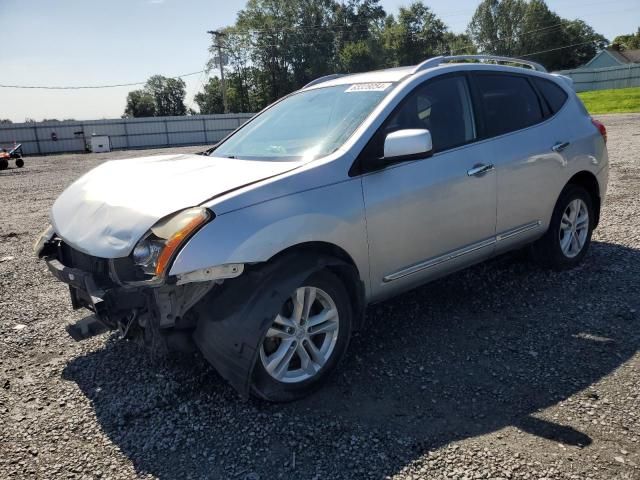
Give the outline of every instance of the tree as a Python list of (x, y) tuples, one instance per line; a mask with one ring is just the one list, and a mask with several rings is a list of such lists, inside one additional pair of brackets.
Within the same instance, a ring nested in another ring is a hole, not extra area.
[(515, 49), (515, 54), (519, 56), (526, 55), (528, 59), (541, 63), (550, 69), (562, 68), (564, 64), (564, 56), (568, 53), (561, 49), (555, 49), (570, 44), (565, 31), (565, 27), (569, 22), (550, 10), (543, 0), (531, 0), (526, 7), (525, 14), (522, 20), (522, 30)]
[(569, 69), (576, 68), (586, 63), (595, 56), (597, 52), (605, 48), (610, 43), (603, 35), (599, 34), (590, 26), (581, 20), (576, 20), (565, 24), (565, 37), (562, 44), (558, 46), (567, 45), (571, 46), (560, 50), (563, 56), (558, 59), (558, 64), (549, 66), (550, 69)]
[(148, 79), (145, 85), (144, 90), (150, 94), (153, 98), (155, 106), (155, 116), (177, 116), (186, 115), (186, 108), (184, 101), (186, 94), (185, 88), (186, 86), (184, 80), (177, 78), (169, 78), (159, 75), (154, 75)]
[(416, 1), (407, 8), (401, 7), (396, 21), (392, 16), (387, 19), (384, 31), (385, 43), (392, 65), (412, 65), (420, 62), (430, 57), (438, 55), (444, 51), (446, 26), (429, 8), (420, 1)]
[[(530, 58), (540, 62), (551, 69), (572, 68), (583, 63), (605, 45), (607, 40), (582, 21), (568, 21), (550, 10), (544, 0), (482, 0), (465, 34), (452, 33), (424, 2), (418, 0), (400, 9), (396, 15), (387, 15), (379, 0), (247, 0), (234, 25), (223, 29), (218, 39), (225, 54), (225, 91), (229, 110), (236, 112), (254, 112), (322, 75), (334, 73), (351, 73), (402, 65), (413, 65), (433, 56), (484, 53)], [(213, 78), (197, 96), (196, 102), (204, 113), (221, 112), (221, 84)], [(210, 46), (210, 52), (217, 54), (218, 44)], [(155, 100), (157, 96), (155, 87), (151, 92)], [(209, 70), (219, 65), (210, 63)]]
[[(251, 57), (253, 49), (251, 34), (234, 26), (223, 29), (223, 51), (226, 55), (225, 76), (228, 109), (232, 112), (251, 112), (260, 110), (266, 104), (256, 97), (254, 72), (255, 67), (251, 66)], [(217, 46), (214, 42), (209, 49), (212, 54), (217, 55), (218, 51)], [(209, 71), (220, 66), (212, 60), (208, 64)]]
[(221, 81), (216, 77), (212, 77), (204, 87), (204, 91), (196, 93), (194, 100), (198, 106), (201, 114), (217, 114), (224, 113), (224, 108), (222, 94)]
[(383, 54), (381, 45), (374, 41), (360, 40), (345, 43), (342, 47), (338, 54), (338, 71), (345, 73), (354, 73), (372, 70), (380, 67), (380, 60)]
[(469, 35), (482, 53), (522, 57), (540, 62), (550, 70), (574, 68), (583, 64), (595, 55), (598, 49), (604, 48), (608, 42), (603, 36), (595, 32), (591, 27), (581, 20), (569, 21), (550, 10), (544, 0), (484, 0), (477, 8), (468, 27)]
[(443, 40), (444, 46), (443, 54), (454, 55), (470, 55), (477, 54), (477, 49), (471, 38), (468, 34), (456, 34), (452, 32), (445, 32)]
[(640, 27), (638, 27), (638, 31), (634, 34), (622, 35), (615, 37), (612, 43), (613, 47), (618, 50), (627, 50), (640, 49)]
[(384, 51), (382, 34), (386, 17), (383, 7), (379, 5), (379, 0), (351, 0), (346, 3), (335, 4), (333, 26), (335, 31), (336, 45), (336, 69), (341, 72), (352, 73), (366, 71), (383, 67), (386, 62), (386, 52)]
[(296, 14), (296, 0), (248, 0), (245, 8), (238, 13), (236, 25), (238, 30), (251, 35), (251, 61), (259, 70), (262, 74), (255, 77), (256, 85), (260, 99), (266, 105), (294, 89), (291, 83), (291, 49), (302, 41), (300, 33), (295, 27), (300, 27)]
[(12, 124), (13, 122), (9, 119), (0, 119), (0, 124)]
[(143, 89), (135, 90), (128, 93), (127, 98), (127, 103), (123, 117), (127, 118), (150, 117), (155, 116), (155, 104), (153, 96), (148, 92)]
[(131, 91), (127, 97), (127, 103), (123, 117), (177, 116), (186, 115), (187, 111), (184, 101), (186, 95), (185, 88), (185, 82), (181, 79), (169, 78), (159, 75), (154, 75), (148, 79), (145, 85), (142, 89)]
[(516, 54), (519, 50), (519, 41), (527, 6), (525, 0), (484, 0), (477, 8), (468, 27), (468, 33), (481, 53), (510, 56)]

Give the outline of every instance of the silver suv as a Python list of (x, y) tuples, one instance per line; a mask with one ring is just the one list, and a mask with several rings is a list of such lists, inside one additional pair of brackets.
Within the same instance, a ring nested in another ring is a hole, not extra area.
[(121, 329), (123, 336), (143, 338), (155, 348), (198, 348), (224, 378), (245, 397), (252, 393), (270, 401), (288, 401), (306, 395), (323, 382), (345, 354), (352, 332), (363, 326), (365, 306), (496, 255), (530, 244), (535, 258), (552, 269), (572, 268), (585, 257), (607, 188), (608, 164), (605, 127), (590, 117), (566, 78), (546, 73), (541, 65), (512, 58), (467, 56), (431, 58), (419, 65), (353, 75), (324, 77), (274, 103), (203, 155), (168, 155), (106, 162), (67, 187), (51, 208), (51, 223), (35, 247), (56, 278), (70, 285), (72, 306), (89, 308), (103, 325)]

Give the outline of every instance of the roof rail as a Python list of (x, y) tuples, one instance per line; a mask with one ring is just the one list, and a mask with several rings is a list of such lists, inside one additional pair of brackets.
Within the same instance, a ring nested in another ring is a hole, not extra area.
[(510, 63), (524, 65), (536, 71), (547, 72), (547, 71), (541, 64), (531, 61), (515, 58), (490, 55), (457, 55), (455, 56), (439, 56), (428, 59), (417, 65), (411, 73), (415, 73), (434, 67), (446, 62), (454, 62), (464, 60), (472, 60), (480, 62)]
[(442, 56), (438, 56), (427, 59), (419, 64), (413, 69), (412, 73), (416, 73), (439, 65), (444, 61), (446, 57)]
[(316, 85), (330, 80), (344, 76), (346, 74), (330, 74), (318, 78), (313, 80), (307, 84), (300, 89), (304, 89), (314, 85)]

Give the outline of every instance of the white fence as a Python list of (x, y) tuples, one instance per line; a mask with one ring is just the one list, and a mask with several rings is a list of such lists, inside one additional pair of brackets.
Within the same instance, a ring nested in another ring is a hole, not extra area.
[(6, 147), (16, 143), (22, 143), (24, 154), (41, 154), (84, 151), (94, 135), (109, 136), (112, 149), (128, 149), (179, 146), (184, 145), (214, 144), (251, 118), (253, 114), (241, 114), (198, 115), (190, 116), (158, 117), (100, 120), (23, 123), (0, 125), (0, 145)]
[(628, 65), (595, 69), (585, 68), (580, 68), (572, 70), (567, 70), (555, 72), (572, 78), (575, 90), (579, 92), (592, 90), (613, 89), (633, 87), (640, 86), (640, 64), (628, 64)]

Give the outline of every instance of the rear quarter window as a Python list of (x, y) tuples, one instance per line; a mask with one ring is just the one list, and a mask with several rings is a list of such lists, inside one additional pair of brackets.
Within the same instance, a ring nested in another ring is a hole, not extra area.
[(543, 97), (552, 115), (559, 111), (567, 100), (568, 96), (566, 92), (552, 81), (534, 76), (533, 81), (540, 93)]
[(526, 77), (522, 76), (501, 74), (479, 74), (474, 76), (474, 80), (479, 96), (479, 100), (484, 113), (485, 125), (485, 137), (492, 137), (522, 129), (540, 122), (544, 119), (538, 96)]

